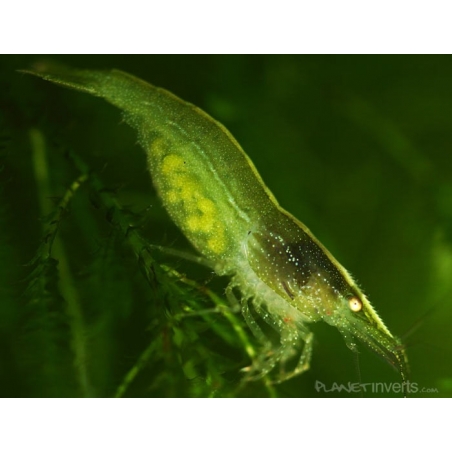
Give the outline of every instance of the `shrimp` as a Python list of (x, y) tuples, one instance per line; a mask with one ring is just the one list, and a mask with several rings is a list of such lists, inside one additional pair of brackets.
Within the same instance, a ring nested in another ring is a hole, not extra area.
[[(63, 69), (54, 71), (22, 71), (55, 83), (103, 98), (123, 111), (126, 122), (138, 132), (139, 142), (145, 151), (153, 183), (169, 215), (210, 267), (219, 275), (228, 275), (231, 279), (225, 293), (230, 300), (237, 302), (236, 293), (240, 293), (240, 304), (246, 323), (257, 338), (265, 344), (261, 354), (249, 368), (249, 378), (258, 378), (271, 372), (276, 383), (300, 374), (309, 368), (313, 345), (313, 335), (309, 328), (309, 323), (322, 321), (337, 328), (352, 351), (358, 350), (354, 339), (360, 340), (399, 371), (404, 384), (408, 383), (408, 365), (404, 348), (400, 340), (392, 335), (351, 276), (310, 231), (306, 226), (281, 207), (260, 176), (251, 160), (226, 128), (199, 108), (178, 98), (173, 94), (119, 70), (100, 71)], [(277, 333), (279, 340), (277, 346), (268, 341), (266, 323)]]

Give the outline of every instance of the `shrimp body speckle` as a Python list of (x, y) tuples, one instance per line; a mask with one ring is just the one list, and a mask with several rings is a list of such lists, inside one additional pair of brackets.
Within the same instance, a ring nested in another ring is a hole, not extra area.
[[(254, 165), (227, 129), (200, 109), (168, 92), (121, 71), (60, 70), (44, 72), (25, 71), (41, 78), (103, 98), (123, 111), (126, 121), (138, 132), (140, 144), (144, 148), (153, 182), (168, 213), (196, 249), (219, 275), (231, 275), (231, 281), (225, 293), (234, 301), (238, 289), (244, 318), (252, 331), (264, 344), (262, 353), (249, 369), (249, 379), (271, 373), (275, 381), (283, 381), (308, 369), (312, 351), (312, 336), (308, 323), (322, 320), (338, 329), (351, 349), (356, 350), (354, 339), (359, 339), (399, 370), (403, 380), (407, 382), (407, 364), (404, 349), (400, 341), (391, 334), (349, 274), (303, 224), (282, 208), (263, 182)], [(277, 347), (266, 338), (262, 321), (279, 333), (280, 342)]]

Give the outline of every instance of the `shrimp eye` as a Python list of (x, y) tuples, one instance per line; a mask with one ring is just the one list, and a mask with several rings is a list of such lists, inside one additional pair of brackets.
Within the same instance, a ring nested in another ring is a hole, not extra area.
[(353, 297), (349, 299), (349, 307), (352, 312), (359, 312), (362, 308), (362, 303), (357, 297)]

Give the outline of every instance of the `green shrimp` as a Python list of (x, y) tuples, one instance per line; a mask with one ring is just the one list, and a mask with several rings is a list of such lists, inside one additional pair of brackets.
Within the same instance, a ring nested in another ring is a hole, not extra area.
[[(313, 335), (309, 328), (310, 323), (322, 320), (338, 329), (351, 350), (356, 351), (356, 337), (398, 369), (404, 384), (408, 383), (407, 359), (402, 342), (391, 334), (351, 276), (313, 235), (306, 226), (281, 207), (261, 178), (252, 162), (228, 130), (202, 110), (169, 92), (121, 71), (59, 70), (55, 71), (24, 71), (49, 81), (103, 98), (123, 111), (126, 121), (138, 132), (140, 145), (144, 148), (154, 185), (168, 213), (209, 266), (219, 275), (228, 275), (232, 278), (226, 290), (229, 299), (237, 301), (235, 293), (240, 292), (240, 302), (245, 320), (255, 336), (265, 344), (261, 354), (249, 368), (249, 378), (257, 378), (270, 373), (278, 383), (308, 370), (312, 352)], [(279, 344), (269, 346), (265, 322), (278, 333)]]

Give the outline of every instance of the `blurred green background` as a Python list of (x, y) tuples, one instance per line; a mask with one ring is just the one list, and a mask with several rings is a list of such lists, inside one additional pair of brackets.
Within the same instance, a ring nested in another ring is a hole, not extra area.
[[(189, 251), (189, 245), (162, 209), (147, 172), (144, 154), (137, 144), (134, 131), (121, 121), (120, 112), (105, 102), (16, 72), (48, 56), (1, 56), (0, 63), (0, 393), (2, 397), (109, 396), (150, 397), (267, 397), (401, 397), (397, 392), (316, 391), (316, 381), (331, 389), (333, 384), (399, 382), (401, 377), (385, 362), (361, 345), (359, 358), (348, 349), (338, 331), (322, 323), (311, 326), (316, 335), (311, 369), (301, 376), (272, 388), (263, 381), (242, 384), (240, 369), (251, 363), (243, 345), (248, 342), (255, 351), (257, 346), (240, 316), (218, 313), (227, 279), (214, 277), (210, 270), (147, 248), (146, 242)], [(419, 389), (412, 397), (447, 397), (452, 395), (452, 173), (452, 58), (447, 56), (52, 56), (53, 61), (81, 68), (118, 68), (163, 87), (207, 111), (226, 126), (239, 141), (282, 206), (304, 222), (345, 267), (354, 275), (391, 331), (406, 342), (412, 380)], [(93, 173), (96, 182), (83, 181), (76, 191), (67, 191), (84, 170)]]

